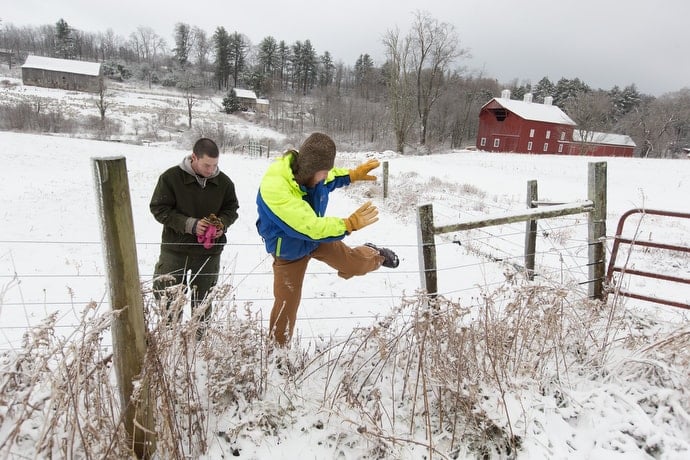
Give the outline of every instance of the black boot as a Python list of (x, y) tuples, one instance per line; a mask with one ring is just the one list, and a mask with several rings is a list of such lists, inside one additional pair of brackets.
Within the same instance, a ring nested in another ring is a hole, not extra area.
[(384, 257), (384, 261), (382, 265), (389, 268), (394, 268), (398, 267), (399, 263), (399, 259), (397, 255), (390, 249), (386, 248), (380, 248), (375, 245), (371, 243), (366, 243), (363, 245), (372, 248), (378, 251), (381, 256)]

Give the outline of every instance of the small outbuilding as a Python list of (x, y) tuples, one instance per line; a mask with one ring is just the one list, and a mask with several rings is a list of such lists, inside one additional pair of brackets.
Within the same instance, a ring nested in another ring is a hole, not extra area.
[(254, 91), (245, 89), (237, 88), (233, 88), (234, 93), (238, 100), (241, 111), (249, 111), (247, 110), (256, 111), (257, 97)]
[(99, 90), (102, 73), (101, 63), (75, 60), (53, 58), (41, 56), (29, 55), (22, 67), (22, 80), (24, 85), (79, 91), (95, 92)]
[(269, 114), (269, 101), (266, 99), (258, 98), (255, 92), (251, 90), (239, 88), (232, 88), (238, 100), (241, 111), (252, 111), (258, 113), (265, 114)]

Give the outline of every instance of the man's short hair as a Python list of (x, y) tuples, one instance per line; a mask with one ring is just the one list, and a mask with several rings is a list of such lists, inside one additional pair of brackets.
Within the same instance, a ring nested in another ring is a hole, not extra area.
[(196, 141), (193, 147), (193, 152), (197, 157), (201, 157), (205, 156), (213, 158), (218, 158), (219, 154), (219, 150), (217, 144), (212, 140), (208, 138), (201, 138)]

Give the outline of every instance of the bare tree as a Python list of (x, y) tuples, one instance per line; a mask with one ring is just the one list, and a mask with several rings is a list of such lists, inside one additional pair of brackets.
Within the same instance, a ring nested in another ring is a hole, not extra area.
[(208, 57), (210, 53), (212, 45), (206, 32), (202, 29), (196, 26), (193, 29), (193, 49), (196, 59), (196, 63), (200, 72), (205, 72), (208, 62)]
[(410, 45), (410, 52), (416, 85), (416, 103), (420, 126), (419, 145), (426, 145), (427, 129), (430, 112), (441, 94), (445, 83), (446, 73), (455, 59), (468, 53), (467, 51), (458, 48), (459, 40), (453, 25), (441, 22), (429, 16), (429, 13), (417, 11), (415, 15), (415, 20), (412, 27)]
[(410, 80), (410, 72), (408, 68), (408, 56), (410, 49), (410, 37), (401, 38), (398, 30), (388, 30), (384, 37), (383, 42), (386, 49), (386, 55), (387, 61), (384, 72), (387, 78), (389, 107), (391, 120), (396, 139), (396, 150), (403, 154), (409, 131), (414, 123), (413, 111), (414, 103), (414, 96)]
[(609, 116), (612, 112), (612, 103), (610, 97), (603, 91), (584, 91), (576, 94), (566, 101), (565, 108), (566, 113), (577, 123), (577, 128), (580, 132), (580, 153), (584, 155), (588, 153), (591, 149), (591, 144), (597, 142), (596, 133), (609, 131), (611, 125)]
[(155, 68), (158, 54), (164, 52), (166, 45), (165, 40), (155, 33), (155, 32), (151, 27), (139, 26), (130, 36), (130, 42), (137, 52), (140, 61), (142, 60), (147, 63), (153, 68)]
[(199, 100), (198, 93), (200, 84), (198, 79), (194, 74), (189, 71), (185, 71), (183, 76), (177, 86), (183, 93), (183, 97), (186, 103), (188, 115), (188, 128), (192, 128), (193, 107), (198, 104)]
[(660, 158), (673, 156), (682, 148), (690, 145), (690, 128), (688, 120), (690, 120), (690, 89), (684, 89), (675, 93), (670, 93), (656, 99), (650, 98), (624, 116), (617, 126), (621, 130), (630, 134), (637, 144), (642, 157), (655, 157)]
[(98, 85), (98, 97), (96, 101), (96, 105), (99, 111), (102, 126), (104, 126), (106, 117), (106, 112), (109, 106), (109, 102), (106, 97), (107, 85), (104, 78), (100, 77)]

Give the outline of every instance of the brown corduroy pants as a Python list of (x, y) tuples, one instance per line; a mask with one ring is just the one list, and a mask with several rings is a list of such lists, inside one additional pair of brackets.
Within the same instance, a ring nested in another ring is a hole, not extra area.
[(292, 336), (294, 330), (297, 312), (301, 299), (302, 288), (304, 277), (309, 260), (313, 258), (323, 262), (338, 271), (338, 276), (348, 279), (354, 276), (364, 275), (379, 268), (384, 260), (375, 249), (365, 246), (349, 247), (341, 241), (321, 243), (317, 249), (309, 255), (297, 260), (287, 260), (274, 257), (273, 267), (274, 277), (274, 304), (271, 312), (269, 326), (269, 334), (279, 346), (285, 346)]

